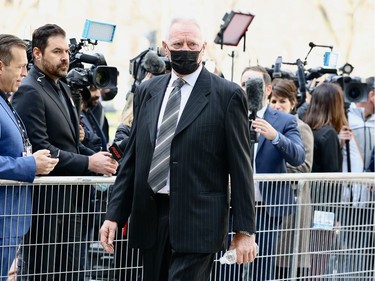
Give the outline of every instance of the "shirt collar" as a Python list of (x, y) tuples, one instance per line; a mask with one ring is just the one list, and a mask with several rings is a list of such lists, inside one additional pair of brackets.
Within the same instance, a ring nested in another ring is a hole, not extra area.
[[(203, 67), (201, 63), (197, 69), (193, 73), (186, 75), (182, 77), (180, 77), (188, 83), (191, 87), (194, 87), (195, 84)], [(177, 79), (179, 78), (175, 73), (173, 70), (171, 73), (171, 78), (169, 83), (169, 87), (171, 87), (173, 82)]]
[(258, 118), (262, 118), (263, 119), (265, 112), (267, 108), (268, 104), (266, 104), (266, 105), (262, 107), (258, 112), (257, 110), (257, 116)]
[(0, 91), (0, 96), (6, 101), (8, 101), (8, 97), (6, 93), (1, 90)]

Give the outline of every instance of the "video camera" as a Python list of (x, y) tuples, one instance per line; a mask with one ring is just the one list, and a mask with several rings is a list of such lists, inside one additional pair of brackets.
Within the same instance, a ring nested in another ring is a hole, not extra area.
[[(92, 85), (98, 88), (106, 88), (113, 89), (117, 88), (117, 80), (118, 72), (116, 67), (108, 66), (103, 54), (96, 53), (91, 55), (80, 52), (82, 47), (90, 45), (97, 45), (97, 41), (93, 42), (89, 39), (81, 39), (79, 44), (75, 38), (72, 38), (69, 45), (70, 51), (70, 60), (69, 71), (66, 78), (70, 86), (75, 89), (86, 87)], [(92, 64), (91, 68), (84, 68), (83, 63)]]
[(344, 93), (344, 101), (345, 103), (349, 103), (354, 102), (354, 103), (363, 102), (367, 102), (368, 96), (368, 92), (367, 85), (366, 83), (362, 83), (360, 80), (353, 78), (349, 76), (337, 75), (327, 76), (326, 82), (330, 82), (339, 84), (342, 89)]
[[(298, 107), (305, 101), (306, 89), (312, 94), (313, 90), (310, 86), (313, 79), (318, 78), (324, 75), (328, 75), (325, 81), (339, 84), (343, 90), (345, 103), (358, 102), (363, 102), (367, 101), (368, 92), (367, 91), (367, 83), (361, 83), (360, 79), (354, 79), (349, 76), (353, 70), (354, 67), (347, 63), (338, 69), (336, 67), (338, 55), (332, 52), (333, 46), (323, 45), (317, 45), (312, 42), (309, 43), (310, 48), (304, 60), (298, 59), (294, 62), (283, 62), (281, 55), (277, 58), (275, 63), (271, 69), (267, 69), (272, 78), (282, 78), (291, 79), (295, 82), (298, 89)], [(323, 59), (323, 66), (310, 68), (306, 70), (305, 66), (307, 63), (307, 58), (311, 51), (315, 47), (331, 48), (331, 52), (325, 52)], [(281, 64), (292, 65), (297, 66), (297, 70), (295, 75), (291, 75), (282, 70), (281, 69)]]
[(133, 76), (134, 80), (131, 90), (134, 94), (136, 88), (142, 81), (145, 77), (148, 72), (152, 73), (154, 75), (158, 75), (163, 74), (167, 71), (172, 69), (169, 61), (167, 57), (161, 54), (159, 50), (155, 51), (151, 48), (143, 51), (135, 57), (130, 60), (129, 69), (129, 73)]

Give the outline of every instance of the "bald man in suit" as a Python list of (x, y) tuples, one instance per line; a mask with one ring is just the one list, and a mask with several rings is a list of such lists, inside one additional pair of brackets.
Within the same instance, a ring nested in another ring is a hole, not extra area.
[[(202, 58), (206, 45), (199, 25), (195, 20), (178, 18), (172, 21), (169, 30), (168, 35), (163, 44), (172, 66), (172, 73), (155, 77), (141, 84), (135, 94), (135, 115), (132, 131), (123, 163), (115, 183), (109, 204), (105, 221), (101, 229), (101, 242), (107, 252), (113, 252), (113, 240), (117, 225), (123, 225), (130, 215), (129, 240), (130, 246), (141, 249), (143, 255), (144, 273), (144, 280), (209, 280), (214, 254), (225, 247), (228, 230), (229, 205), (233, 208), (233, 221), (236, 234), (231, 242), (230, 248), (237, 248), (237, 263), (251, 262), (256, 257), (254, 199), (252, 171), (250, 161), (249, 136), (246, 97), (239, 86), (211, 73), (202, 66)], [(166, 110), (168, 97), (172, 90), (172, 83), (182, 77), (184, 84), (181, 88), (181, 102), (178, 121), (170, 147), (169, 172), (165, 185), (157, 192), (152, 189), (149, 174), (158, 135), (163, 124), (162, 118)], [(229, 187), (229, 175), (231, 179), (231, 191)]]

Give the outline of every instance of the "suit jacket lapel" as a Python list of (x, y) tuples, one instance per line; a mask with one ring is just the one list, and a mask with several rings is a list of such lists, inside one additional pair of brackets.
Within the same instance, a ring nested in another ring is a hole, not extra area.
[(65, 109), (60, 100), (55, 93), (56, 91), (53, 87), (46, 79), (44, 74), (39, 72), (37, 69), (33, 68), (30, 71), (29, 75), (30, 75), (34, 76), (36, 80), (39, 84), (45, 93), (54, 101), (61, 112), (64, 116), (68, 124), (74, 135), (75, 136), (77, 136), (77, 133), (68, 114)]
[(192, 123), (195, 119), (201, 112), (207, 104), (208, 100), (206, 96), (209, 94), (211, 89), (210, 74), (204, 67), (196, 82), (181, 116), (176, 129), (175, 136), (179, 133)]
[[(74, 133), (74, 136), (79, 138), (79, 125), (78, 127), (79, 121), (78, 114), (74, 103), (72, 98), (70, 94), (70, 89), (66, 84), (62, 83), (60, 83), (63, 89), (63, 95), (65, 95), (66, 94), (68, 98), (67, 100), (68, 106), (69, 108), (69, 103), (71, 103), (73, 110), (70, 111), (71, 116), (72, 120), (68, 118), (70, 117), (66, 114), (66, 117), (70, 120), (69, 124), (72, 126), (70, 126)], [(65, 110), (63, 110), (64, 112), (65, 114)]]
[[(201, 73), (197, 80), (188, 100), (177, 126), (175, 134), (176, 135), (188, 126), (201, 112), (208, 102), (206, 95), (210, 94), (210, 74), (204, 67)], [(150, 138), (151, 142), (154, 143), (156, 134), (158, 120), (161, 106), (168, 83), (172, 75), (165, 75), (160, 82), (155, 85), (150, 91), (150, 99), (146, 103), (145, 109), (148, 114), (148, 122), (149, 126)]]
[(158, 120), (161, 106), (168, 83), (170, 79), (171, 75), (165, 75), (165, 77), (150, 90), (150, 99), (146, 102), (145, 107), (145, 112), (147, 112), (148, 116), (148, 123), (151, 143), (154, 143), (156, 138), (156, 133)]

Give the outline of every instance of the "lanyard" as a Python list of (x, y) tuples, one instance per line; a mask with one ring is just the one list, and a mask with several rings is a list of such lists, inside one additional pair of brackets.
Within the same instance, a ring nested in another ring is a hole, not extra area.
[(6, 97), (3, 97), (5, 101), (9, 107), (11, 111), (12, 112), (17, 124), (17, 126), (21, 135), (24, 148), (24, 151), (23, 155), (25, 156), (27, 155), (28, 156), (32, 154), (31, 144), (27, 135), (26, 129), (20, 117), (14, 108)]

